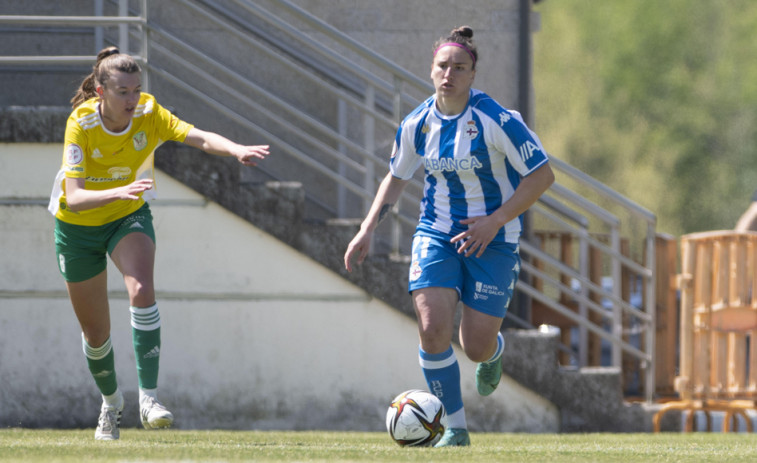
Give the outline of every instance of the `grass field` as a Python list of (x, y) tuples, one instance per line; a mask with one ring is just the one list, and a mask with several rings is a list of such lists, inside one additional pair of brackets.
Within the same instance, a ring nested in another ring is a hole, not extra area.
[(140, 429), (123, 429), (120, 441), (100, 442), (93, 440), (93, 430), (47, 430), (3, 429), (0, 433), (0, 461), (47, 462), (119, 462), (142, 461), (167, 462), (285, 461), (312, 462), (467, 462), (646, 462), (757, 462), (757, 435), (741, 433), (589, 434), (472, 434), (472, 446), (465, 448), (402, 448), (393, 443), (385, 433), (239, 431), (189, 431), (177, 430), (148, 432)]

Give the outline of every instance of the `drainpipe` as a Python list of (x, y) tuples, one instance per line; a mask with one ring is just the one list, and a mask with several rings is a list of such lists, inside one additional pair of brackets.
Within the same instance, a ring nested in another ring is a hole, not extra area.
[[(531, 81), (532, 77), (531, 66), (531, 0), (519, 0), (518, 67), (518, 91), (517, 108), (527, 125), (532, 128), (533, 126), (531, 107)], [(531, 323), (531, 300), (526, 294), (516, 291), (513, 295), (513, 299), (509, 311), (527, 322)], [(527, 211), (524, 215), (523, 226), (523, 239), (533, 243), (531, 223), (531, 212)], [(530, 285), (530, 276), (521, 271), (520, 278), (525, 284)], [(511, 325), (506, 319), (502, 326), (507, 327)]]
[(518, 71), (519, 75), (518, 92), (518, 109), (522, 115), (524, 120), (529, 127), (532, 127), (533, 123), (531, 111), (531, 84), (532, 80), (531, 19), (531, 6), (532, 0), (519, 0), (519, 40)]

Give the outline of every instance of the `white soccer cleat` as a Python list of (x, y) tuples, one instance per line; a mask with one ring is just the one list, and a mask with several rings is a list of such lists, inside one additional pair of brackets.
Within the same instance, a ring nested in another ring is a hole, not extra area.
[(168, 428), (173, 424), (174, 418), (171, 412), (154, 398), (149, 396), (144, 396), (140, 401), (140, 411), (141, 421), (145, 429), (153, 429)]
[(102, 405), (101, 412), (98, 421), (98, 425), (95, 434), (95, 440), (118, 440), (120, 437), (120, 432), (119, 428), (123, 406), (119, 409)]

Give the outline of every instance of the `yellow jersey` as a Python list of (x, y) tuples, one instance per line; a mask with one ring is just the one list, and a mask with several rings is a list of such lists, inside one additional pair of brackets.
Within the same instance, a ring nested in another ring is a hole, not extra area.
[(74, 109), (67, 121), (65, 133), (62, 164), (55, 181), (48, 209), (55, 217), (65, 222), (77, 225), (99, 226), (121, 218), (139, 209), (147, 199), (155, 197), (155, 186), (142, 194), (139, 200), (117, 200), (103, 206), (78, 212), (71, 211), (67, 206), (65, 191), (65, 178), (84, 178), (86, 190), (105, 190), (127, 185), (139, 179), (154, 178), (154, 150), (168, 140), (183, 142), (193, 126), (179, 119), (166, 109), (160, 106), (151, 94), (142, 93), (129, 126), (120, 133), (111, 132), (104, 125), (100, 115), (98, 98), (89, 99)]

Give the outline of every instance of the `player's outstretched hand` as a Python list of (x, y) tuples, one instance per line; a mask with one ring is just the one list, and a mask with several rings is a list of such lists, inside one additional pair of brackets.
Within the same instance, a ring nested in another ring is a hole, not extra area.
[(270, 153), (270, 145), (253, 145), (247, 146), (239, 145), (239, 147), (233, 154), (238, 160), (241, 163), (248, 166), (256, 166), (258, 161), (266, 158)]

